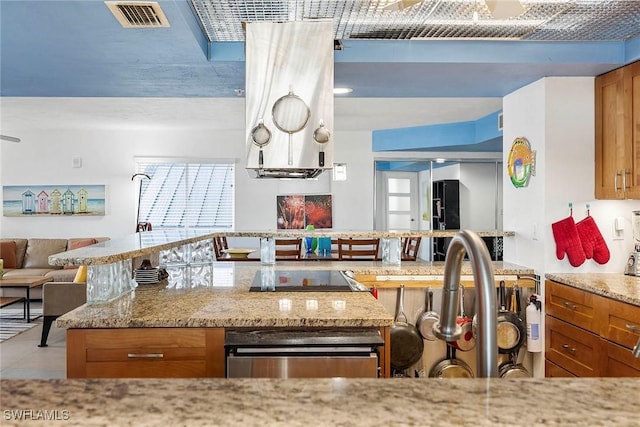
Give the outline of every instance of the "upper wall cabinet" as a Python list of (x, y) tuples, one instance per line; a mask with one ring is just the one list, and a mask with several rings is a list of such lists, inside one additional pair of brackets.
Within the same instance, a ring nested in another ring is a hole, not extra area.
[(595, 195), (596, 199), (640, 199), (640, 62), (637, 62), (597, 77), (595, 81)]

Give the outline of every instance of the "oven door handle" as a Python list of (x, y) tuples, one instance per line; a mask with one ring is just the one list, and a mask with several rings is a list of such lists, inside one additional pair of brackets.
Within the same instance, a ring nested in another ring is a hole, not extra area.
[(243, 354), (273, 354), (277, 353), (282, 354), (319, 354), (317, 353), (330, 354), (359, 353), (369, 353), (374, 351), (372, 346), (336, 346), (326, 347), (320, 346), (316, 347), (306, 346), (301, 347), (297, 346), (288, 346), (286, 347), (236, 347), (231, 349), (232, 352), (238, 355)]

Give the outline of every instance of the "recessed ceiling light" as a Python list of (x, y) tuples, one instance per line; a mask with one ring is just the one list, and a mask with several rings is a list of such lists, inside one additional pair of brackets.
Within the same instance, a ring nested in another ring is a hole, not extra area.
[(445, 159), (439, 158), (434, 160), (436, 161), (434, 162), (439, 163), (443, 163), (447, 160)]
[(333, 89), (333, 93), (336, 94), (347, 94), (352, 92), (354, 90), (351, 88), (346, 88), (348, 87), (341, 88), (337, 87)]

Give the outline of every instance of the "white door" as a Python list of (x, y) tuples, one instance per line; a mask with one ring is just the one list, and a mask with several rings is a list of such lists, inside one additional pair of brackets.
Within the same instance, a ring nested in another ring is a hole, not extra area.
[(384, 198), (385, 209), (386, 213), (385, 217), (387, 230), (419, 230), (418, 214), (419, 210), (418, 189), (418, 174), (413, 172), (384, 172), (385, 193)]

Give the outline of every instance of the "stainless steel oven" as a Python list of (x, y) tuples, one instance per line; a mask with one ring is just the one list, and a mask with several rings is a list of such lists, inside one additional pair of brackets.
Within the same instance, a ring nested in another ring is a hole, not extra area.
[(377, 378), (379, 373), (379, 365), (378, 348), (384, 343), (378, 331), (374, 329), (338, 329), (302, 330), (227, 330), (225, 344), (227, 357), (226, 366), (227, 377), (232, 378), (252, 377), (259, 378), (324, 378), (339, 377), (362, 378)]

